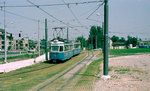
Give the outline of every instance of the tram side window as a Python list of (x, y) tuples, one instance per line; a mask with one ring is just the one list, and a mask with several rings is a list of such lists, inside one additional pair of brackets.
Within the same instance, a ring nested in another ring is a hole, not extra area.
[(67, 45), (65, 45), (65, 51), (68, 51), (69, 50), (69, 46)]
[(76, 48), (76, 45), (74, 45), (74, 48)]
[(75, 48), (79, 48), (79, 44), (78, 46), (76, 43)]
[(67, 46), (65, 44), (65, 51), (67, 51)]
[(52, 51), (58, 51), (59, 47), (57, 46), (52, 46)]
[(59, 51), (62, 52), (63, 50), (63, 46), (60, 46), (60, 47)]
[(76, 48), (81, 48), (80, 44), (76, 44), (75, 47)]

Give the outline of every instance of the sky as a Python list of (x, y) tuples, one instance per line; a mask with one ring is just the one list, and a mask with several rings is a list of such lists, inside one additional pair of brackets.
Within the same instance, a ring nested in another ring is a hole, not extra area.
[[(48, 14), (45, 13), (38, 8), (36, 7), (7, 7), (8, 6), (16, 6), (33, 5), (26, 0), (2, 0), (0, 2), (0, 6), (4, 6), (4, 1), (6, 2), (6, 25), (7, 26), (6, 31), (12, 33), (14, 38), (14, 39), (18, 39), (18, 36), (20, 32), (23, 38), (24, 37), (29, 37), (30, 39), (37, 40), (38, 38), (38, 22), (36, 21), (30, 20), (32, 19), (37, 20), (40, 20), (40, 39), (44, 38), (45, 30), (45, 28), (44, 21), (46, 17), (48, 21), (48, 38), (49, 40), (53, 38), (53, 33), (55, 33), (53, 28), (56, 27), (65, 27), (62, 32), (61, 30), (61, 36), (66, 39), (66, 31), (68, 26), (61, 23), (60, 21), (62, 21), (66, 23), (66, 24), (70, 24), (69, 31), (69, 39), (73, 40), (79, 36), (83, 36), (82, 35), (86, 38), (88, 38), (90, 27), (93, 25), (98, 26), (98, 25), (102, 26), (102, 24), (104, 16), (103, 5), (99, 8), (98, 8), (101, 3), (102, 5), (102, 2), (86, 4), (79, 5), (81, 4), (69, 5), (56, 6), (40, 7), (40, 8), (48, 13)], [(150, 0), (109, 0), (109, 36), (117, 35), (117, 36), (126, 38), (128, 35), (131, 36), (141, 38), (144, 40), (150, 40), (150, 16), (149, 18), (150, 12)], [(68, 3), (78, 2), (95, 1), (99, 1), (97, 0), (29, 0), (32, 2), (37, 5), (61, 4)], [(0, 7), (0, 28), (4, 28), (4, 8)], [(95, 9), (96, 11), (89, 17), (88, 17)], [(58, 20), (55, 19), (50, 16), (51, 15), (58, 19)], [(13, 14), (7, 13), (8, 12), (14, 13)], [(21, 15), (22, 17), (18, 16), (18, 15)], [(26, 19), (28, 18), (32, 18), (30, 19)]]

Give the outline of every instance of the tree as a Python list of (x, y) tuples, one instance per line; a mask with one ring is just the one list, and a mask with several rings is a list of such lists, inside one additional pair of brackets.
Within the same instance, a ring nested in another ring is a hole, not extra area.
[(118, 42), (119, 41), (119, 37), (114, 35), (111, 37), (111, 40), (114, 42)]
[(90, 30), (90, 34), (88, 40), (89, 45), (90, 43), (91, 48), (95, 48), (93, 49), (98, 48), (102, 48), (103, 32), (103, 31), (101, 27), (99, 26), (92, 26)]
[(134, 37), (128, 36), (127, 39), (126, 43), (127, 49), (131, 43), (132, 44), (134, 48), (137, 44), (137, 40), (138, 41), (136, 37)]
[(37, 42), (33, 41), (34, 40), (29, 40), (29, 49), (34, 49), (36, 46)]
[(99, 26), (97, 26), (97, 46), (98, 48), (102, 48), (103, 44), (103, 29)]
[(126, 41), (124, 37), (120, 37), (122, 38), (117, 41), (122, 42), (124, 42), (125, 44)]
[(135, 37), (133, 37), (132, 40), (133, 47), (136, 47), (137, 43), (137, 38)]
[(81, 43), (81, 47), (84, 48), (82, 47), (87, 47), (86, 40), (83, 36), (79, 36), (81, 37), (77, 37), (77, 41), (80, 41)]

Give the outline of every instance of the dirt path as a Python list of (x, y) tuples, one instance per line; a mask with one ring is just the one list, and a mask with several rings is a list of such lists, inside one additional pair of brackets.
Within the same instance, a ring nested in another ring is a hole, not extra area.
[(111, 77), (111, 79), (107, 80), (99, 79), (94, 85), (94, 91), (126, 91), (150, 91), (150, 54), (142, 54), (144, 55), (140, 55), (124, 56), (120, 57), (112, 58), (109, 59), (109, 65), (111, 72), (110, 70), (109, 74)]

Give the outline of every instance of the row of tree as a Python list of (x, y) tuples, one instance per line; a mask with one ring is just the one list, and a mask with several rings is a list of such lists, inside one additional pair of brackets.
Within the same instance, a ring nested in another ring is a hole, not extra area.
[(111, 37), (111, 39), (113, 42), (113, 43), (117, 42), (124, 43), (126, 45), (127, 49), (131, 43), (133, 46), (134, 47), (136, 47), (138, 43), (138, 38), (136, 37), (127, 36), (127, 40), (126, 41), (124, 37), (119, 38), (119, 37), (114, 35), (114, 36)]
[[(103, 46), (103, 30), (101, 26), (92, 26), (90, 30), (90, 32), (89, 36), (87, 40), (82, 36), (78, 37), (77, 40), (81, 42), (82, 49), (84, 47), (89, 47), (93, 49), (100, 48), (104, 47)], [(126, 41), (124, 37), (119, 38), (119, 37), (115, 35), (110, 38), (111, 39), (113, 43), (124, 43), (126, 45), (127, 49), (131, 43), (133, 46), (133, 47), (137, 46), (138, 38), (129, 36), (127, 36), (127, 40)]]
[(102, 48), (103, 44), (103, 31), (102, 27), (98, 26), (92, 26), (90, 30), (90, 32), (89, 36), (87, 40), (82, 36), (77, 38), (77, 40), (81, 42), (82, 49), (84, 47), (89, 47), (93, 49), (100, 48)]

